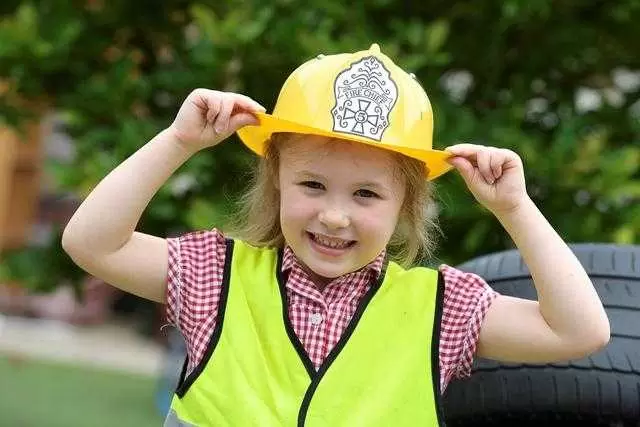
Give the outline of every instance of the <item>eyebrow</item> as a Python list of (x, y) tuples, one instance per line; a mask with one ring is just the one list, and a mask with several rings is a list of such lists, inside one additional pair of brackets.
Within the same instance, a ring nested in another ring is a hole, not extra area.
[(325, 177), (321, 175), (305, 170), (301, 170), (303, 171), (298, 171), (297, 170), (296, 175), (302, 175), (309, 178), (314, 179), (321, 180), (325, 179)]
[[(354, 187), (364, 187), (380, 189), (384, 189), (388, 188), (379, 182), (375, 181), (362, 181), (360, 182), (354, 183)], [(325, 177), (316, 173), (307, 170), (303, 170), (298, 172), (299, 175), (302, 175), (311, 179), (322, 180), (326, 179)]]

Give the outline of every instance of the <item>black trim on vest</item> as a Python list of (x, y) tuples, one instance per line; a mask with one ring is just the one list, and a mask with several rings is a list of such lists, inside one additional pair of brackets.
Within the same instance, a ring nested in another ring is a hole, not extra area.
[(182, 365), (181, 371), (174, 393), (177, 393), (177, 389), (178, 391), (182, 386), (185, 380), (188, 368), (189, 359), (187, 354), (184, 359), (184, 361)]
[(284, 277), (282, 273), (283, 253), (282, 247), (278, 252), (276, 268), (276, 276), (280, 292), (282, 304), (282, 315), (286, 332), (292, 344), (299, 356), (310, 378), (313, 378), (316, 374), (315, 368), (307, 353), (294, 330), (288, 312), (288, 302), (286, 289), (285, 285), (287, 281), (288, 277)]
[(179, 386), (176, 391), (177, 396), (182, 398), (200, 375), (208, 363), (218, 343), (221, 336), (225, 315), (230, 284), (231, 268), (234, 244), (233, 239), (226, 239), (225, 263), (223, 272), (222, 287), (218, 309), (215, 328), (210, 338), (203, 358), (193, 371)]
[(312, 376), (312, 381), (303, 399), (300, 409), (298, 419), (298, 427), (304, 427), (306, 416), (313, 396), (319, 384), (323, 377), (344, 347), (355, 329), (365, 310), (381, 286), (385, 278), (388, 264), (388, 260), (385, 256), (385, 260), (381, 272), (377, 281), (367, 292), (363, 298), (343, 334), (323, 363), (317, 373)]
[(444, 304), (444, 297), (445, 283), (443, 274), (438, 270), (437, 290), (434, 321), (432, 339), (431, 357), (432, 375), (434, 391), (434, 396), (436, 408), (436, 414), (438, 422), (438, 426), (442, 427), (446, 427), (441, 394), (440, 360), (439, 355), (441, 331), (441, 326)]

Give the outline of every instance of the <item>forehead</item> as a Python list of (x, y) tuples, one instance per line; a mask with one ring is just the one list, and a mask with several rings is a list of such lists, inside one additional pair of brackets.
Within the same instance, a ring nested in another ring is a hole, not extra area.
[(294, 171), (303, 169), (319, 173), (330, 173), (344, 171), (357, 176), (370, 175), (380, 178), (388, 176), (390, 178), (396, 176), (397, 163), (393, 153), (385, 150), (359, 143), (318, 136), (302, 135), (290, 139), (280, 148), (281, 167)]

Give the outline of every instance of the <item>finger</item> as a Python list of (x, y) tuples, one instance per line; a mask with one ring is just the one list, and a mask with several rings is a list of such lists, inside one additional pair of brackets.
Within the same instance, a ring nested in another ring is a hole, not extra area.
[(222, 107), (222, 101), (220, 97), (214, 97), (208, 96), (203, 98), (204, 102), (206, 103), (207, 107), (206, 119), (208, 123), (214, 123)]
[(505, 154), (500, 150), (491, 150), (490, 153), (491, 153), (490, 162), (490, 166), (492, 173), (494, 179), (499, 179), (502, 174), (502, 166), (505, 162)]
[(522, 161), (519, 155), (513, 151), (508, 149), (501, 149), (500, 151), (504, 154), (505, 158), (503, 166), (503, 168), (511, 166), (511, 167), (521, 165)]
[(245, 109), (250, 111), (265, 112), (266, 108), (254, 100), (247, 96), (240, 94), (233, 94), (237, 104)]
[(259, 121), (254, 114), (247, 112), (241, 112), (236, 114), (235, 114), (230, 118), (229, 123), (227, 130), (230, 134), (241, 128), (248, 125), (258, 125)]
[(217, 134), (221, 134), (227, 131), (229, 124), (229, 119), (231, 115), (232, 111), (234, 107), (234, 100), (230, 97), (222, 95), (221, 100), (221, 107), (214, 124), (214, 128)]
[(494, 183), (495, 179), (492, 172), (490, 162), (491, 164), (491, 154), (490, 150), (484, 149), (478, 153), (477, 158), (477, 162), (478, 168), (481, 174), (487, 183), (492, 184)]
[(459, 172), (463, 179), (466, 183), (468, 185), (473, 182), (474, 178), (474, 167), (472, 163), (464, 157), (460, 157), (456, 156), (449, 159), (448, 158), (448, 162), (456, 168)]
[(460, 144), (456, 144), (445, 148), (445, 151), (451, 152), (451, 153), (456, 155), (475, 158), (478, 153), (486, 147), (476, 144), (462, 143)]

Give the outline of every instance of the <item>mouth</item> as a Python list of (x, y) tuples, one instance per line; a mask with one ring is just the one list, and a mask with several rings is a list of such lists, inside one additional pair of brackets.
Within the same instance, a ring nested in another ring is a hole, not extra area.
[(334, 237), (331, 237), (316, 233), (307, 232), (308, 236), (312, 242), (321, 247), (330, 250), (339, 251), (347, 249), (352, 247), (356, 244), (356, 240), (347, 240)]

